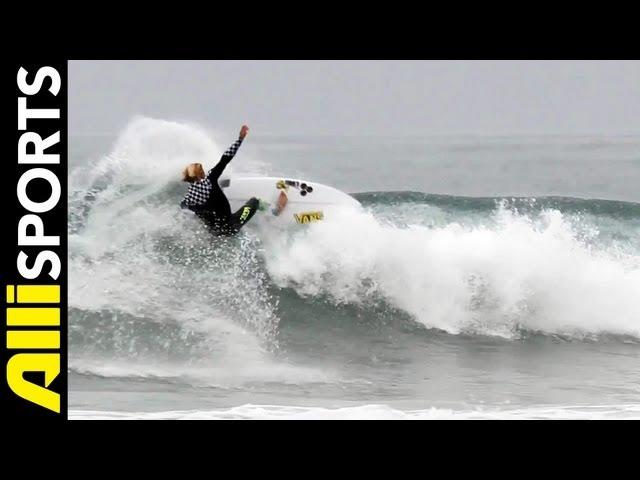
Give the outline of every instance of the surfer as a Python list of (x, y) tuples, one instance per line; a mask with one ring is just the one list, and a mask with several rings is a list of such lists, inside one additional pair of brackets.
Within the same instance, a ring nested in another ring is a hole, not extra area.
[[(206, 175), (201, 163), (191, 163), (182, 170), (182, 180), (189, 183), (188, 192), (179, 205), (194, 212), (210, 229), (215, 235), (234, 235), (249, 221), (260, 207), (260, 201), (254, 197), (250, 199), (237, 211), (232, 214), (229, 202), (218, 183), (218, 180), (228, 163), (233, 159), (249, 130), (248, 126), (244, 125), (240, 129), (239, 137), (224, 153), (219, 161)], [(287, 203), (287, 196), (282, 190), (276, 207), (272, 212), (278, 216)]]

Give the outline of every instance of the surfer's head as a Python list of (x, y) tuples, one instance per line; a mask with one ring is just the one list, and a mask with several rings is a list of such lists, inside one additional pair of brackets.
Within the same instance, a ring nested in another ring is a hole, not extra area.
[(195, 181), (203, 179), (205, 177), (205, 173), (203, 167), (201, 163), (191, 163), (185, 167), (182, 171), (182, 179), (183, 181), (191, 183)]

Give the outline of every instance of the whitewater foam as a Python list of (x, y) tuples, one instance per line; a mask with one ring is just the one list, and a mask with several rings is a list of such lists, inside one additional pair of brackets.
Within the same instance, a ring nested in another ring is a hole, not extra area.
[(525, 330), (580, 338), (590, 334), (607, 333), (640, 337), (640, 256), (613, 249), (599, 248), (588, 242), (588, 230), (578, 229), (557, 210), (547, 209), (534, 218), (500, 206), (494, 211), (492, 225), (465, 225), (454, 222), (443, 226), (410, 225), (403, 228), (381, 221), (370, 213), (346, 211), (324, 222), (315, 224), (285, 240), (271, 240), (265, 254), (270, 275), (280, 286), (293, 288), (302, 296), (328, 295), (337, 304), (367, 302), (378, 295), (395, 307), (410, 313), (417, 321), (430, 328), (441, 329), (453, 334), (470, 333), (516, 338)]

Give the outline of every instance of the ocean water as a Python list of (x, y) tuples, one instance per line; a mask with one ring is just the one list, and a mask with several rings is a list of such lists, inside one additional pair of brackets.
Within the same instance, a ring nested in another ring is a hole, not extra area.
[(250, 224), (235, 239), (210, 238), (196, 219), (179, 211), (178, 204), (186, 187), (178, 181), (181, 167), (196, 160), (210, 168), (235, 137), (196, 125), (142, 117), (133, 119), (120, 134), (111, 136), (70, 136), (69, 223), (69, 418), (314, 419), (640, 418), (640, 137), (559, 136), (289, 137), (264, 137), (251, 133), (228, 168), (228, 173), (299, 177), (332, 185), (352, 194), (364, 205), (361, 211), (344, 210), (329, 220), (284, 231), (263, 231)]

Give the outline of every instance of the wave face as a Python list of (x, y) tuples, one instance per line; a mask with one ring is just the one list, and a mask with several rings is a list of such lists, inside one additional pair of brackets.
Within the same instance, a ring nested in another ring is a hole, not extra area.
[[(184, 164), (200, 161), (209, 169), (225, 148), (198, 126), (138, 117), (121, 133), (109, 154), (86, 161), (71, 170), (69, 185), (69, 242), (70, 368), (74, 378), (151, 379), (194, 387), (244, 388), (248, 385), (325, 385), (327, 396), (356, 383), (373, 393), (376, 380), (356, 373), (344, 375), (344, 365), (358, 365), (360, 369), (387, 368), (398, 353), (445, 346), (493, 344), (505, 347), (555, 342), (636, 345), (640, 339), (640, 203), (556, 197), (487, 198), (438, 195), (409, 191), (354, 193), (364, 208), (343, 210), (325, 221), (282, 232), (266, 232), (251, 224), (237, 238), (211, 239), (198, 222), (177, 207), (185, 189), (178, 176)], [(253, 158), (250, 150), (229, 166), (230, 173), (267, 174), (272, 167)]]

